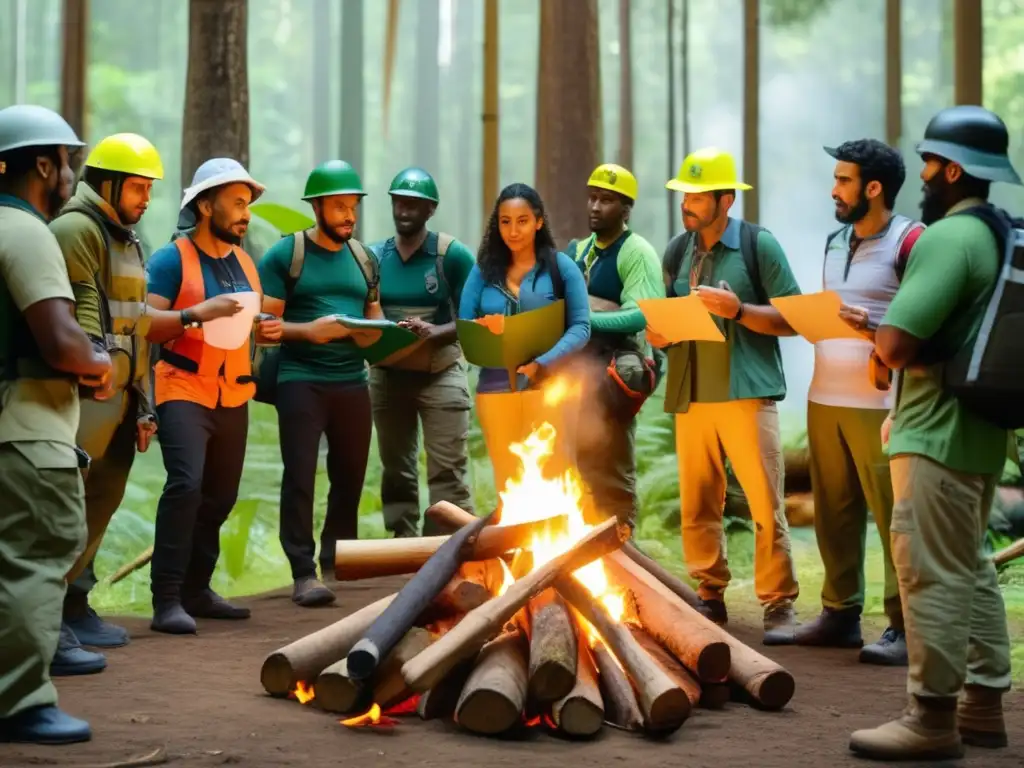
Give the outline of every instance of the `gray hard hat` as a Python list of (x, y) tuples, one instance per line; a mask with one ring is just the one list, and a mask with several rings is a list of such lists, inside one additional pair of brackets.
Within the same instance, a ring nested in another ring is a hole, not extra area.
[(1022, 180), (1011, 164), (1008, 154), (1009, 137), (1006, 125), (998, 115), (982, 107), (973, 105), (960, 105), (940, 110), (930, 121), (925, 130), (924, 140), (917, 144), (917, 152), (922, 155), (930, 154), (959, 164), (968, 175), (983, 180), (1021, 185)]
[(66, 120), (54, 111), (44, 107), (28, 104), (17, 104), (0, 109), (0, 153), (33, 146), (63, 146), (76, 148), (85, 146), (85, 142), (81, 141)]

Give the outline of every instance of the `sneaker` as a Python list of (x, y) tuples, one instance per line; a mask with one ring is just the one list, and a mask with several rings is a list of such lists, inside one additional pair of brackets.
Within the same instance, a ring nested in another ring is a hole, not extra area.
[(101, 653), (92, 652), (84, 649), (75, 634), (68, 625), (62, 623), (58, 643), (58, 647), (50, 666), (50, 674), (54, 677), (72, 676), (98, 673), (103, 671), (107, 665), (106, 657)]
[(329, 605), (335, 602), (336, 598), (335, 593), (313, 576), (295, 580), (292, 601), (303, 607), (315, 607)]
[(725, 625), (728, 621), (728, 614), (724, 600), (712, 598), (710, 599), (700, 598), (700, 602), (696, 610), (707, 619), (719, 625)]
[(908, 666), (908, 653), (905, 632), (888, 627), (877, 642), (863, 647), (858, 660), (862, 663), (890, 666)]
[(71, 628), (81, 645), (104, 648), (112, 648), (124, 646), (130, 641), (129, 633), (126, 629), (103, 620), (91, 607), (87, 605), (83, 614), (65, 619), (65, 624)]
[(67, 714), (54, 705), (43, 705), (24, 710), (12, 716), (0, 719), (0, 743), (23, 743), (53, 745), (69, 744), (88, 741), (92, 738), (91, 728), (87, 722)]
[(764, 645), (794, 645), (842, 648), (861, 648), (863, 644), (860, 621), (860, 608), (854, 608), (841, 610), (825, 608), (814, 620), (789, 629), (767, 633), (764, 639)]
[(766, 639), (770, 634), (791, 633), (796, 624), (796, 616), (791, 600), (782, 600), (765, 606), (763, 617), (763, 626)]

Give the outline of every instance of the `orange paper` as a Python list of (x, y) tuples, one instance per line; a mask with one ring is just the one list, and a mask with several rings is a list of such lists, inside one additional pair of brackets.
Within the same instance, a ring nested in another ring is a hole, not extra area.
[(638, 301), (638, 305), (650, 329), (667, 340), (670, 345), (686, 341), (703, 341), (724, 342), (725, 338), (701, 299), (695, 293), (684, 297), (642, 300)]
[(812, 343), (830, 339), (850, 339), (867, 340), (866, 335), (852, 327), (838, 316), (842, 302), (838, 294), (830, 290), (817, 293), (776, 298), (771, 299), (771, 303), (779, 312), (796, 333)]

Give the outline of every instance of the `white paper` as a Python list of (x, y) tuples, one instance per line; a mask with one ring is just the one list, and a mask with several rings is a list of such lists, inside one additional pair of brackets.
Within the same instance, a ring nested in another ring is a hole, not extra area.
[(203, 324), (204, 339), (207, 344), (215, 348), (227, 350), (235, 350), (243, 346), (247, 341), (252, 331), (254, 319), (260, 310), (259, 294), (254, 291), (225, 294), (242, 304), (243, 309), (234, 315), (209, 321)]

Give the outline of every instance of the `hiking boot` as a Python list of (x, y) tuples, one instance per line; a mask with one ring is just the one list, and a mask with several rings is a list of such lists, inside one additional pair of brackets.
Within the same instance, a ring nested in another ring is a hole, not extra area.
[(839, 610), (825, 607), (815, 619), (797, 626), (791, 631), (778, 631), (767, 633), (764, 638), (764, 645), (792, 645), (841, 648), (860, 648), (863, 643), (860, 621), (860, 608), (855, 608)]
[(187, 613), (180, 603), (175, 602), (154, 607), (154, 614), (151, 624), (151, 630), (159, 632), (176, 635), (197, 634), (197, 626), (194, 618)]
[(24, 743), (50, 745), (61, 745), (88, 741), (92, 738), (91, 728), (87, 722), (67, 714), (54, 705), (42, 705), (24, 710), (12, 716), (0, 719), (0, 743)]
[(1002, 706), (1003, 691), (974, 684), (966, 684), (958, 701), (957, 714), (958, 729), (963, 743), (972, 746), (994, 749), (1008, 747), (1008, 741)]
[(182, 606), (189, 615), (195, 618), (234, 620), (250, 619), (251, 613), (250, 609), (233, 605), (210, 589), (206, 589), (196, 595), (182, 598)]
[(796, 625), (796, 615), (791, 600), (785, 599), (765, 606), (763, 615), (764, 641), (767, 642), (769, 636), (791, 635)]
[(130, 641), (129, 633), (126, 629), (103, 620), (90, 606), (86, 605), (84, 613), (71, 617), (65, 617), (65, 624), (71, 628), (81, 645), (104, 648), (112, 648), (124, 646)]
[(891, 666), (908, 666), (908, 653), (905, 632), (888, 627), (877, 642), (863, 647), (858, 659), (862, 663)]
[(313, 576), (297, 579), (294, 583), (292, 601), (303, 607), (315, 607), (329, 605), (335, 602), (336, 598), (334, 592)]
[(936, 760), (962, 757), (964, 753), (963, 745), (956, 724), (956, 700), (951, 698), (912, 698), (901, 718), (872, 729), (859, 730), (852, 734), (849, 747), (852, 751), (861, 756), (884, 761), (907, 760)]
[(57, 650), (51, 662), (50, 669), (51, 676), (58, 677), (101, 673), (107, 667), (107, 661), (105, 655), (84, 649), (75, 634), (67, 625), (62, 623), (59, 637)]
[(725, 603), (723, 599), (712, 598), (710, 599), (700, 598), (700, 602), (696, 609), (699, 613), (709, 620), (719, 625), (725, 625), (728, 621), (728, 615)]

